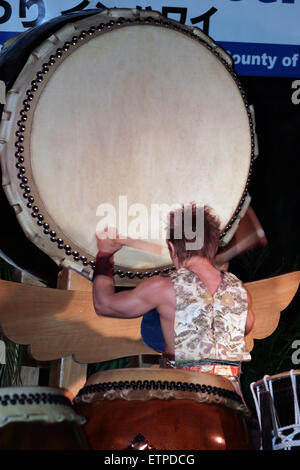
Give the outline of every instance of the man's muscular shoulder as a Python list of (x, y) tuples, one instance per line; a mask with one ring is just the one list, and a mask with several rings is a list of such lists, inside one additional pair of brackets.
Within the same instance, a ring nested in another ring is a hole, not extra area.
[(154, 298), (158, 305), (162, 306), (168, 304), (173, 304), (175, 299), (175, 294), (172, 281), (169, 277), (165, 276), (156, 275), (151, 278), (144, 281), (138, 286), (137, 290), (139, 290), (141, 294), (146, 296), (147, 298), (152, 297)]

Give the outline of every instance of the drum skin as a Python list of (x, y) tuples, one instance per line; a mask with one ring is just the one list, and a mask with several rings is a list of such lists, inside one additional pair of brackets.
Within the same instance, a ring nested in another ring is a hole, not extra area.
[[(118, 450), (133, 449), (138, 441), (139, 449), (172, 450), (242, 450), (251, 449), (252, 445), (246, 422), (244, 411), (235, 401), (237, 397), (229, 380), (215, 376), (187, 371), (159, 369), (125, 369), (96, 374), (91, 377), (75, 399), (74, 408), (78, 414), (87, 418), (84, 427), (90, 448), (96, 450)], [(199, 388), (203, 392), (196, 392)]]
[[(232, 66), (231, 58), (199, 29), (181, 25), (154, 12), (125, 9), (111, 9), (84, 18), (73, 15), (74, 20), (58, 30), (56, 22), (50, 30), (48, 38), (44, 27), (40, 37), (31, 42), (32, 54), (25, 35), (22, 39), (28, 59), (15, 80), (5, 77), (7, 88), (6, 103), (3, 110), (0, 133), (1, 147), (2, 183), (5, 194), (27, 238), (60, 266), (69, 266), (92, 277), (96, 251), (95, 232), (106, 204), (138, 225), (138, 216), (144, 215), (140, 206), (147, 212), (150, 239), (165, 245), (165, 236), (158, 234), (161, 222), (154, 211), (159, 206), (195, 202), (212, 206), (220, 219), (223, 238), (235, 226), (248, 198), (248, 189), (254, 154), (254, 127), (250, 109)], [(116, 275), (132, 277), (147, 276), (172, 267), (170, 257), (159, 257), (124, 247), (115, 257)], [(10, 47), (5, 52), (5, 59), (11, 64), (10, 52)]]

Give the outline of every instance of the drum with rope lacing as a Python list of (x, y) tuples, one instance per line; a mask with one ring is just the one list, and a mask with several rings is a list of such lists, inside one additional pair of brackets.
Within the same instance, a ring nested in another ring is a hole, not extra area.
[[(6, 80), (7, 92), (0, 129), (2, 180), (3, 190), (27, 239), (47, 256), (56, 267), (69, 266), (92, 278), (96, 252), (95, 231), (107, 207), (114, 209), (116, 224), (124, 216), (122, 224), (133, 222), (137, 226), (142, 213), (150, 227), (145, 238), (159, 246), (165, 247), (165, 236), (152, 237), (160, 231), (161, 219), (153, 213), (157, 208), (193, 202), (212, 206), (221, 221), (221, 243), (226, 244), (232, 237), (249, 204), (249, 182), (256, 151), (253, 114), (232, 65), (231, 57), (198, 28), (183, 25), (154, 12), (126, 9), (114, 9), (74, 14), (62, 27), (56, 18), (46, 26), (25, 33), (21, 39), (28, 58), (14, 80)], [(115, 257), (116, 284), (126, 277), (137, 280), (159, 273), (167, 273), (173, 268), (168, 252), (161, 254), (150, 253), (125, 246)], [(8, 64), (12, 46), (3, 53), (2, 64)], [(32, 51), (28, 53), (27, 34), (35, 36), (31, 43)]]

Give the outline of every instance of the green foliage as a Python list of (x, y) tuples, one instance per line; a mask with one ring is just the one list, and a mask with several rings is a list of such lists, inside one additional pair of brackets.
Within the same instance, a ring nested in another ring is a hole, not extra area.
[(99, 363), (93, 363), (88, 365), (88, 369), (87, 374), (88, 377), (93, 374), (99, 372), (107, 370), (126, 368), (130, 367), (129, 366), (129, 359), (125, 357), (126, 358), (114, 359), (116, 360), (107, 361)]

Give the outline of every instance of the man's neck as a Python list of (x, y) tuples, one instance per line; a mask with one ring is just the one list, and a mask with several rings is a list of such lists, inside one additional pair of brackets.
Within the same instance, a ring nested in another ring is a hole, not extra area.
[(181, 267), (182, 267), (186, 268), (192, 271), (196, 270), (199, 271), (205, 271), (205, 272), (213, 270), (215, 271), (216, 269), (210, 261), (206, 258), (204, 258), (199, 256), (195, 256), (193, 257), (188, 259), (184, 261)]
[(181, 267), (183, 267), (191, 271), (196, 274), (199, 278), (206, 286), (212, 295), (213, 295), (218, 287), (222, 281), (223, 275), (208, 259), (196, 256), (185, 261)]

